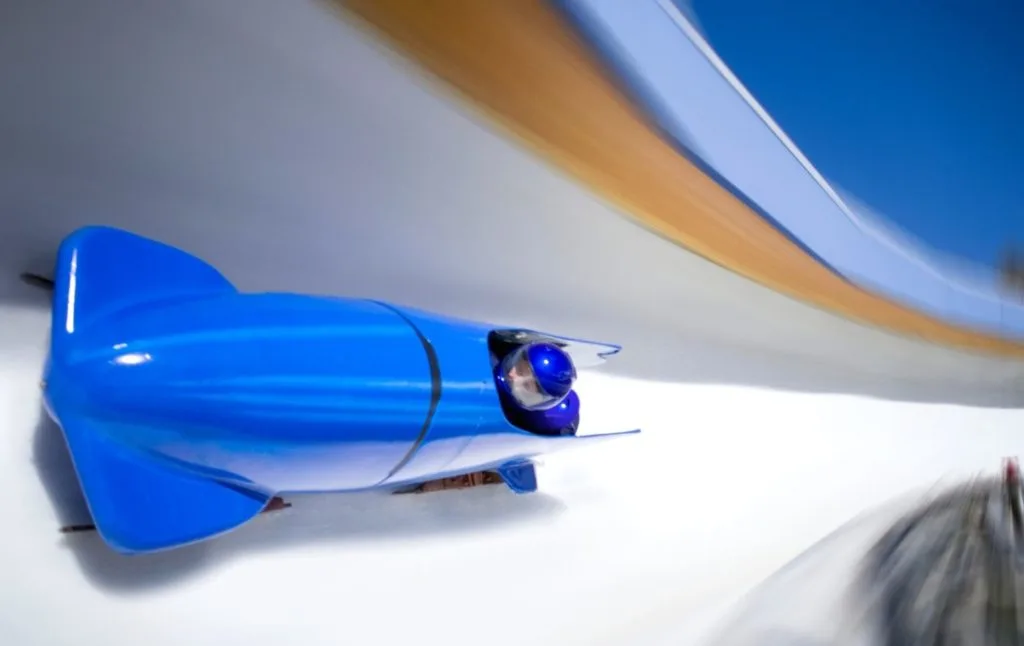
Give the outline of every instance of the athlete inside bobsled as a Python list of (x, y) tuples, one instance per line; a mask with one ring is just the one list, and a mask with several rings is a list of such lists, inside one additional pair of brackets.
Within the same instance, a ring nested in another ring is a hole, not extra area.
[(578, 427), (580, 403), (573, 387), (577, 374), (571, 357), (558, 345), (548, 342), (530, 342), (512, 349), (496, 360), (495, 377), (503, 410), (511, 423), (525, 430), (544, 435), (574, 435)]

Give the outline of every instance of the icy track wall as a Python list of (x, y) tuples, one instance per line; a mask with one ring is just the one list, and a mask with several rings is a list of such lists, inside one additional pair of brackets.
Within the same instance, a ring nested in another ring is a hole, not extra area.
[[(1019, 405), (1019, 361), (965, 350), (1012, 348), (895, 313), (892, 327), (961, 340), (958, 350), (862, 325), (770, 290), (742, 276), (755, 274), (748, 247), (731, 253), (739, 268), (733, 272), (678, 247), (679, 240), (720, 261), (737, 238), (778, 250), (774, 228), (735, 229), (746, 208), (670, 149), (649, 149), (646, 165), (636, 163), (637, 146), (653, 142), (645, 130), (618, 130), (617, 94), (579, 89), (590, 113), (546, 94), (567, 64), (543, 48), (559, 42), (580, 79), (597, 79), (572, 41), (534, 39), (531, 115), (566, 114), (600, 153), (589, 132), (607, 130), (622, 179), (646, 183), (638, 193), (623, 183), (621, 195), (658, 196), (640, 211), (659, 211), (664, 184), (677, 185), (677, 209), (693, 219), (650, 231), (621, 215), (623, 203), (570, 178), (599, 171), (587, 165), (586, 148), (547, 152), (576, 171), (568, 176), (535, 152), (549, 145), (539, 134), (521, 143), (360, 27), (362, 23), (321, 3), (221, 0), (167, 2), (42, 0), (21, 4), (0, 22), (0, 86), (12, 89), (0, 108), (0, 261), (8, 278), (25, 269), (46, 272), (60, 237), (83, 223), (115, 224), (180, 246), (216, 264), (241, 287), (365, 295), (453, 313), (620, 341), (626, 346), (610, 373), (583, 374), (584, 428), (643, 426), (639, 441), (544, 464), (539, 497), (514, 497), (496, 488), (416, 497), (312, 497), (217, 541), (150, 559), (122, 559), (89, 537), (61, 538), (55, 528), (83, 512), (60, 436), (39, 411), (38, 380), (48, 332), (45, 296), (11, 280), (0, 284), (0, 476), (9, 504), (0, 551), (0, 627), (5, 645), (103, 644), (290, 645), (439, 643), (540, 644), (690, 644), (752, 587), (851, 518), (908, 492), (991, 467), (1018, 447), (1022, 416), (1017, 410), (951, 404)], [(515, 18), (548, 6), (540, 2), (438, 2), (433, 16), (494, 6), (512, 13), (471, 52), (480, 57), (518, 33)], [(816, 276), (801, 256), (778, 255), (796, 276)], [(872, 397), (769, 390), (864, 394)]]

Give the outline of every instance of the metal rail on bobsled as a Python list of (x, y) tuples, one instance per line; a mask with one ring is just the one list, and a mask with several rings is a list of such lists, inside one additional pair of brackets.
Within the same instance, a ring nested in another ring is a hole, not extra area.
[(509, 349), (540, 341), (558, 345), (579, 369), (597, 365), (620, 350), (619, 346), (457, 319), (374, 300), (289, 293), (241, 293), (213, 266), (181, 250), (119, 229), (87, 226), (72, 233), (59, 246), (53, 280), (28, 275), (25, 279), (53, 290), (52, 331), (42, 384), (45, 409), (63, 433), (96, 530), (111, 548), (125, 554), (151, 553), (205, 540), (239, 527), (264, 511), (287, 507), (282, 498), (292, 493), (421, 490), (426, 483), (484, 472), (493, 473), (513, 491), (524, 495), (538, 489), (533, 457), (638, 431), (577, 437), (578, 417), (562, 428), (539, 430), (519, 426), (507, 415), (496, 384), (495, 365)]

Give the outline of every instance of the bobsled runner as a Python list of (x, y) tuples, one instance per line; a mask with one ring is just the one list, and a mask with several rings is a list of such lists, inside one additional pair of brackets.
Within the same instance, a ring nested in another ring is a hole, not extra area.
[(620, 350), (618, 346), (446, 317), (382, 301), (289, 293), (241, 293), (213, 266), (179, 249), (119, 229), (87, 226), (72, 233), (60, 244), (51, 286), (43, 277), (24, 277), (53, 291), (52, 331), (42, 384), (45, 409), (63, 432), (96, 531), (112, 549), (127, 554), (156, 552), (208, 539), (239, 527), (265, 511), (282, 507), (288, 494), (379, 489), (395, 492), (422, 491), (426, 483), (487, 472), (521, 495), (538, 489), (533, 458), (553, 451), (640, 432), (635, 430), (596, 436), (577, 436), (581, 400), (573, 388), (577, 368), (596, 366)]

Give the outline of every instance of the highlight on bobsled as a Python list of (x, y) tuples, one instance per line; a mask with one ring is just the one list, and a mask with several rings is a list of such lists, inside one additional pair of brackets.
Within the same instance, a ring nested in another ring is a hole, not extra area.
[(120, 229), (92, 226), (73, 231), (59, 246), (53, 280), (52, 332), (42, 385), (45, 409), (62, 431), (96, 530), (111, 548), (126, 555), (161, 551), (208, 539), (237, 528), (264, 511), (286, 507), (286, 494), (371, 490), (407, 491), (437, 481), (489, 471), (516, 493), (527, 494), (538, 488), (533, 458), (561, 449), (640, 431), (577, 437), (581, 401), (574, 389), (577, 368), (593, 367), (619, 351), (619, 346), (452, 318), (376, 300), (290, 293), (241, 293), (214, 267), (180, 249)]

